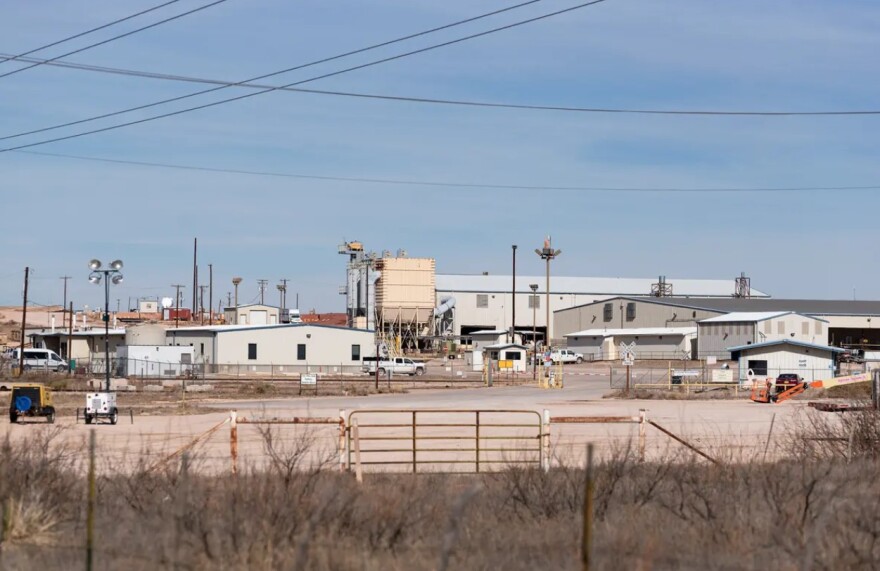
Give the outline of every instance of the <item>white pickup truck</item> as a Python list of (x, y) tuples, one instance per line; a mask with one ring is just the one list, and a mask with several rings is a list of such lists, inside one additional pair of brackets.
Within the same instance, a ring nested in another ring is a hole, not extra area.
[(560, 363), (565, 364), (574, 363), (581, 364), (584, 360), (584, 355), (567, 349), (559, 349), (551, 352), (551, 359), (553, 363)]
[[(408, 358), (397, 357), (392, 359), (383, 359), (378, 362), (378, 375), (385, 376), (389, 371), (393, 374), (415, 376), (420, 376), (425, 374), (426, 370), (425, 364)], [(363, 360), (362, 370), (365, 373), (376, 375), (377, 363), (375, 357), (365, 357)]]

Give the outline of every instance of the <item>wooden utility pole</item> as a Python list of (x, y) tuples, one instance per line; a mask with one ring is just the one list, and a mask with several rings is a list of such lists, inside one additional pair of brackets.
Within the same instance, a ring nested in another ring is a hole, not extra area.
[(62, 308), (65, 309), (67, 308), (67, 283), (70, 278), (71, 280), (71, 276), (61, 276), (59, 279), (63, 280), (64, 284), (63, 291), (63, 303)]
[(66, 356), (68, 363), (68, 376), (71, 372), (71, 368), (70, 364), (71, 360), (72, 340), (73, 328), (74, 315), (73, 306), (73, 302), (70, 302), (70, 313), (68, 334), (67, 343), (67, 347)]
[(209, 325), (213, 325), (213, 264), (208, 264), (209, 272), (209, 305), (208, 303), (209, 311)]
[(204, 291), (208, 287), (205, 285), (199, 285), (199, 300), (198, 307), (199, 305), (200, 323), (204, 325)]
[(198, 277), (197, 254), (197, 238), (194, 238), (194, 247), (193, 270), (193, 294), (192, 313), (195, 314), (197, 310), (198, 296)]
[(23, 367), (25, 342), (27, 303), (29, 276), (29, 267), (25, 267), (25, 271), (24, 286), (22, 314), (21, 333), (19, 359), (19, 376), (23, 375)]

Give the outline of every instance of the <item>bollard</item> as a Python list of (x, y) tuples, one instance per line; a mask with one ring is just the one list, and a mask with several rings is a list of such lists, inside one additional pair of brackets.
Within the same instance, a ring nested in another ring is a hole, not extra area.
[(646, 442), (646, 409), (640, 409), (639, 414), (639, 462), (645, 462)]
[(233, 410), (230, 414), (230, 450), (233, 476), (237, 476), (237, 457), (238, 453), (237, 424), (237, 411)]

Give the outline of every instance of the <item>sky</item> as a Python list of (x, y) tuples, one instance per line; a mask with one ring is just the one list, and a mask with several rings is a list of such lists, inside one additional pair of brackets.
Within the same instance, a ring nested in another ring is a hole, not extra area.
[[(543, 264), (532, 251), (548, 233), (563, 253), (553, 264), (556, 275), (731, 279), (746, 271), (754, 287), (780, 298), (880, 299), (880, 268), (871, 258), (880, 189), (773, 192), (655, 192), (497, 189), (376, 183), (181, 170), (2, 150), (211, 102), (250, 91), (232, 88), (171, 104), (54, 131), (0, 140), (0, 192), (3, 226), (0, 305), (21, 304), (24, 267), (31, 267), (30, 303), (61, 304), (64, 275), (75, 306), (101, 304), (104, 292), (87, 282), (89, 259), (123, 259), (125, 282), (111, 290), (111, 301), (174, 295), (170, 284), (185, 284), (184, 300), (191, 299), (193, 238), (198, 237), (202, 284), (213, 263), (215, 303), (232, 290), (231, 277), (241, 275), (240, 303), (257, 300), (257, 279), (269, 279), (268, 302), (278, 303), (275, 283), (289, 278), (289, 302), (299, 293), (301, 310), (343, 311), (344, 258), (336, 250), (343, 240), (361, 240), (370, 251), (405, 249), (411, 256), (435, 257), (439, 273), (510, 273), (510, 245), (519, 244), (518, 274), (542, 274)], [(286, 92), (274, 92), (193, 112), (22, 150), (84, 157), (314, 176), (548, 187), (685, 189), (880, 186), (880, 115), (771, 117), (608, 114), (459, 107)], [(794, 111), (880, 109), (880, 4), (868, 0), (740, 2), (608, 0), (599, 4), (501, 32), (302, 85), (313, 89), (538, 105), (683, 110)], [(513, 4), (496, 1), (229, 0), (207, 9), (68, 57), (64, 61), (236, 82), (447, 24)], [(98, 73), (43, 65), (0, 79), (0, 138), (203, 90), (205, 85)], [(50, 0), (6, 3), (0, 25), (0, 53), (18, 54), (159, 4), (160, 0)], [(576, 5), (573, 0), (544, 0), (489, 18), (261, 81), (279, 86), (450, 40)], [(48, 59), (203, 5), (211, 0), (183, 0), (157, 11), (32, 55)], [(0, 61), (0, 75), (24, 65)]]

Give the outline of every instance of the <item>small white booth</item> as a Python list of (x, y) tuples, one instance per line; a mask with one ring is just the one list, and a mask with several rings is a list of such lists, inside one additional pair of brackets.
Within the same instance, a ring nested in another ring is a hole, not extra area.
[(483, 360), (491, 359), (495, 363), (499, 371), (524, 372), (528, 371), (527, 356), (527, 347), (520, 344), (505, 343), (505, 344), (488, 345), (483, 348)]

